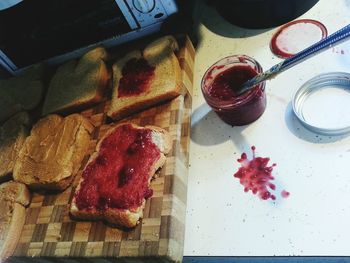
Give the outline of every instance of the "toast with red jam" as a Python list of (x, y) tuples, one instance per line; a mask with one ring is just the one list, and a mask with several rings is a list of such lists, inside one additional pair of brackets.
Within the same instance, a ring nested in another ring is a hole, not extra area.
[(21, 234), (21, 231), (25, 222), (25, 207), (29, 205), (30, 199), (30, 193), (25, 185), (14, 181), (10, 181), (0, 185), (0, 212), (1, 210), (0, 218), (0, 262), (3, 262), (7, 258), (12, 255), (14, 251)]
[(178, 44), (174, 37), (170, 36), (166, 36), (149, 44), (143, 51), (139, 50), (132, 51), (113, 64), (113, 93), (110, 107), (106, 115), (115, 120), (121, 119), (136, 112), (168, 100), (172, 99), (181, 94), (182, 89), (181, 82), (181, 69), (177, 58), (174, 52), (178, 49)]
[(156, 171), (163, 166), (166, 160), (165, 154), (169, 153), (171, 146), (171, 138), (168, 132), (158, 127), (152, 126), (141, 127), (130, 123), (123, 123), (110, 128), (97, 144), (95, 152), (91, 156), (82, 173), (82, 177), (76, 190), (71, 205), (70, 212), (76, 218), (88, 220), (104, 220), (117, 225), (128, 228), (136, 226), (143, 215), (143, 209), (145, 205), (146, 199), (152, 196), (153, 192), (150, 186), (150, 182)]

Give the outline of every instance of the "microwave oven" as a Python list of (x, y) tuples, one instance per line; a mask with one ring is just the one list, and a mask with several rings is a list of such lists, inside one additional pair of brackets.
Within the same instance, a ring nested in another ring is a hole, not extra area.
[(60, 63), (68, 59), (78, 57), (95, 46), (102, 45), (108, 48), (158, 31), (166, 18), (178, 12), (178, 8), (175, 0), (22, 0), (14, 0), (15, 4), (0, 11), (0, 64), (12, 74), (16, 74), (27, 67), (40, 62), (44, 61), (50, 64)]

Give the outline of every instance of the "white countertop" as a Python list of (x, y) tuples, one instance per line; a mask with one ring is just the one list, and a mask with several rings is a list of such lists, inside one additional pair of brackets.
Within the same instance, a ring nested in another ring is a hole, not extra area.
[[(220, 256), (333, 255), (350, 256), (350, 136), (341, 136), (331, 137), (318, 135), (303, 128), (291, 111), (290, 102), (295, 91), (306, 81), (318, 74), (333, 71), (350, 71), (350, 42), (339, 45), (285, 72), (266, 84), (268, 105), (265, 112), (261, 118), (248, 126), (232, 127), (222, 122), (205, 102), (200, 90), (201, 79), (206, 69), (219, 59), (232, 54), (245, 54), (254, 58), (266, 69), (281, 61), (269, 50), (269, 41), (277, 28), (266, 30), (244, 30), (227, 23), (213, 10), (199, 1), (196, 11), (198, 22), (198, 35), (200, 40), (196, 53), (190, 151), (190, 162), (185, 243), (184, 256)], [(278, 189), (276, 202), (262, 200), (250, 193), (245, 193), (242, 186), (233, 175), (239, 168), (237, 161), (243, 151), (251, 154), (250, 148), (252, 144), (256, 146), (258, 156), (271, 158), (271, 163), (278, 163), (273, 172)], [(301, 17), (319, 20), (327, 27), (329, 34), (350, 23), (350, 0), (320, 0), (314, 7)], [(279, 192), (285, 189), (292, 194), (286, 199), (280, 197)]]

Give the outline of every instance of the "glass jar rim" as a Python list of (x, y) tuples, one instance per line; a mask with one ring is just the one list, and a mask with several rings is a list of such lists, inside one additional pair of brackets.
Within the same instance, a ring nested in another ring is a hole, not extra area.
[[(225, 100), (215, 98), (209, 95), (206, 87), (211, 85), (205, 85), (208, 76), (214, 68), (222, 63), (226, 60), (230, 59), (237, 58), (237, 66), (239, 62), (240, 63), (247, 65), (242, 59), (242, 58), (246, 61), (250, 62), (255, 66), (254, 70), (258, 73), (262, 73), (263, 70), (260, 64), (253, 58), (246, 55), (229, 55), (217, 61), (208, 68), (204, 74), (201, 81), (201, 87), (202, 93), (206, 100), (209, 105), (213, 107), (216, 105), (220, 104), (220, 109), (222, 110), (227, 109), (231, 109), (235, 107), (239, 107), (240, 105), (245, 103), (251, 99), (261, 89), (263, 92), (265, 88), (265, 81), (257, 85), (252, 89), (234, 98), (235, 99)], [(227, 65), (233, 64), (235, 63), (231, 62), (226, 64)], [(232, 68), (231, 66), (226, 68)]]

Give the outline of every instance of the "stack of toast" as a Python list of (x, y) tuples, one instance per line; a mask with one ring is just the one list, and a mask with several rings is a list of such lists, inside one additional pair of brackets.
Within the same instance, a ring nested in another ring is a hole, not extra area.
[[(166, 130), (153, 126), (142, 127), (128, 122), (111, 124), (106, 134), (97, 143), (93, 153), (89, 152), (95, 128), (89, 120), (78, 112), (107, 100), (112, 82), (112, 96), (107, 115), (113, 122), (121, 120), (144, 109), (174, 98), (182, 93), (181, 79), (179, 62), (175, 54), (178, 48), (177, 41), (171, 36), (166, 36), (151, 43), (142, 50), (134, 50), (113, 63), (110, 70), (107, 51), (101, 47), (93, 49), (77, 60), (70, 61), (58, 67), (49, 82), (46, 95), (42, 102), (41, 118), (30, 128), (32, 122), (27, 111), (36, 108), (41, 101), (43, 92), (42, 68), (34, 67), (22, 76), (0, 82), (0, 92), (3, 105), (10, 107), (7, 113), (0, 116), (0, 122), (6, 120), (0, 128), (0, 182), (5, 182), (0, 185), (0, 207), (8, 212), (0, 218), (0, 260), (10, 256), (19, 237), (13, 234), (15, 226), (23, 227), (25, 215), (25, 208), (30, 202), (29, 191), (62, 191), (71, 185), (86, 156), (91, 155), (83, 171), (71, 203), (70, 212), (74, 219), (104, 220), (117, 225), (128, 228), (136, 226), (142, 217), (145, 201), (153, 194), (149, 184), (158, 169), (162, 167), (171, 148), (171, 136)], [(22, 88), (28, 93), (35, 94), (30, 98), (17, 91)]]
[(25, 221), (25, 207), (29, 205), (30, 199), (30, 193), (25, 185), (14, 181), (10, 181), (0, 185), (0, 206), (1, 210), (0, 219), (0, 262), (8, 257), (12, 255), (21, 234), (21, 231)]
[(5, 79), (0, 79), (0, 123), (8, 119), (8, 118), (21, 111), (29, 111), (34, 109), (38, 106), (41, 101), (44, 90), (44, 83), (43, 78), (45, 70), (43, 65), (39, 64), (25, 70), (22, 74), (18, 76)]

